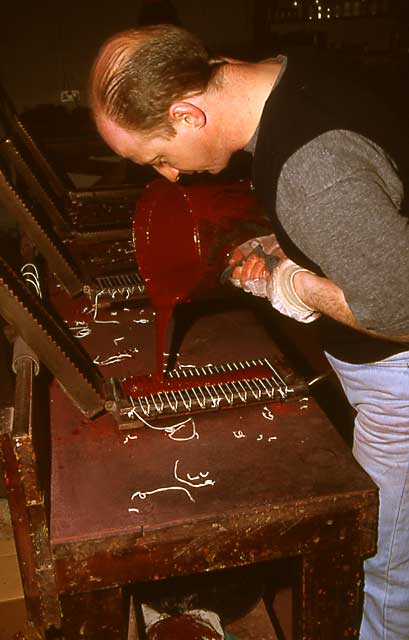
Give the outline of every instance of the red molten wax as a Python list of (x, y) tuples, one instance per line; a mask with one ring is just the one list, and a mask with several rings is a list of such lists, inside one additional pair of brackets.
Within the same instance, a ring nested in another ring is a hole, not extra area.
[(195, 184), (187, 187), (159, 178), (147, 185), (137, 203), (133, 229), (137, 262), (152, 304), (156, 312), (156, 371), (153, 378), (157, 381), (163, 381), (164, 357), (168, 324), (177, 303), (208, 294), (220, 286), (220, 276), (228, 264), (229, 253), (239, 244), (256, 236), (271, 233), (271, 225), (256, 201), (247, 181), (230, 184)]
[(180, 614), (162, 619), (155, 623), (149, 630), (147, 636), (147, 640), (221, 640), (221, 636), (214, 628), (202, 621), (196, 619), (188, 614)]

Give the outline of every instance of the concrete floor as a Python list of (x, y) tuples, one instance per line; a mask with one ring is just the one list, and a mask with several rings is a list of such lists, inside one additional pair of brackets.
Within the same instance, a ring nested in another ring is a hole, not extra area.
[(0, 640), (12, 640), (15, 633), (23, 629), (25, 617), (25, 612), (22, 587), (21, 584), (18, 564), (14, 542), (7, 501), (6, 499), (0, 499)]

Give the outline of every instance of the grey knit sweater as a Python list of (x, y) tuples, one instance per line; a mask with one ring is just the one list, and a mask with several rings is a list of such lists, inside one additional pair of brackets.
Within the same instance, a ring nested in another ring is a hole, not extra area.
[(360, 325), (388, 336), (409, 334), (409, 221), (400, 214), (403, 187), (392, 163), (385, 153), (371, 141), (353, 132), (334, 129), (311, 141), (291, 156), (284, 165), (278, 181), (276, 208), (278, 217), (284, 229), (301, 251), (320, 267), (323, 273), (343, 290), (348, 303)]
[[(275, 205), (277, 217), (284, 230), (301, 252), (320, 268), (323, 274), (342, 288), (348, 303), (357, 320), (362, 326), (387, 336), (409, 334), (409, 220), (401, 214), (403, 186), (392, 161), (381, 147), (358, 133), (348, 130), (332, 129), (313, 139), (293, 153), (283, 165), (278, 180)], [(276, 86), (285, 74), (288, 60), (284, 55), (275, 59), (282, 65)], [(259, 133), (259, 127), (245, 149), (254, 155)]]

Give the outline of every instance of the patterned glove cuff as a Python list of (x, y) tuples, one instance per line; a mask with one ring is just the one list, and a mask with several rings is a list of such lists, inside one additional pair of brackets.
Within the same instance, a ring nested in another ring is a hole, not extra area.
[(293, 281), (296, 274), (300, 272), (313, 273), (310, 270), (299, 267), (295, 268), (290, 274), (289, 285), (290, 283), (291, 291), (297, 304), (295, 305), (303, 311), (315, 312), (315, 310), (304, 302), (300, 298), (295, 290)]
[(272, 281), (268, 287), (268, 296), (274, 307), (282, 313), (301, 322), (310, 323), (322, 315), (304, 303), (295, 291), (293, 280), (296, 274), (301, 271), (312, 273), (312, 272), (297, 265), (290, 259), (283, 260), (273, 273)]

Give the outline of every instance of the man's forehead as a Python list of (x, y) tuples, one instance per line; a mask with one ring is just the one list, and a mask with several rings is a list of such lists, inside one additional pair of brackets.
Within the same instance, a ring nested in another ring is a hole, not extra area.
[(135, 131), (130, 132), (111, 120), (103, 116), (97, 116), (96, 120), (98, 129), (100, 133), (109, 146), (119, 155), (126, 157), (131, 156), (136, 162), (145, 163), (150, 159), (146, 156), (149, 152), (148, 148), (150, 140), (145, 134)]

